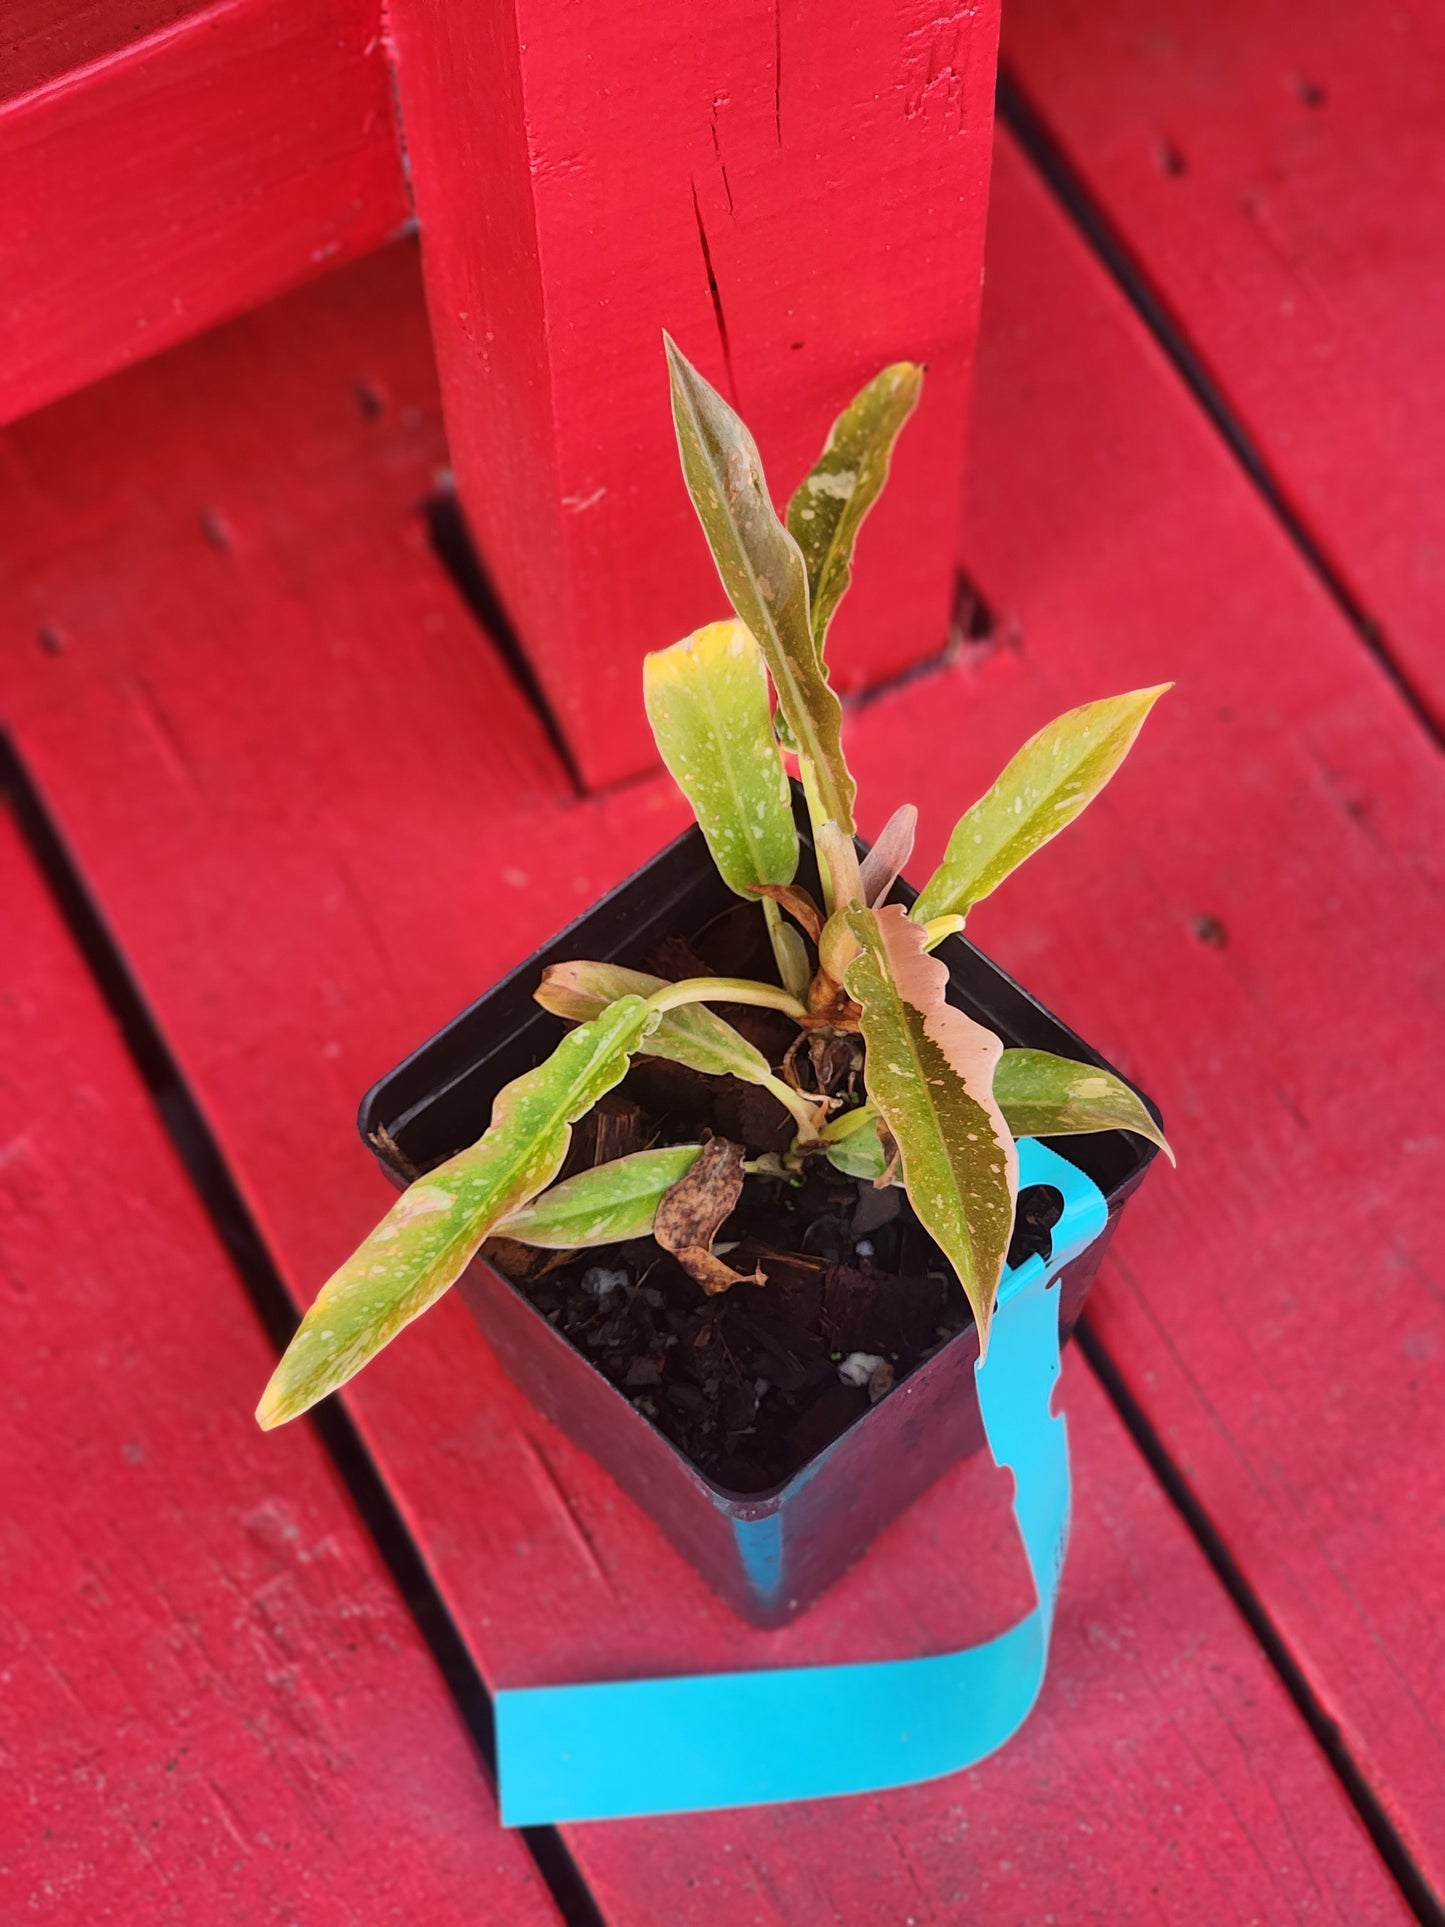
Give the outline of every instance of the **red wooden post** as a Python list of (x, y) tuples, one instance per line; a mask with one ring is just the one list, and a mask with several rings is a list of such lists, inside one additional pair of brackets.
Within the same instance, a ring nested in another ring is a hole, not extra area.
[(929, 362), (930, 388), (902, 443), (893, 487), (864, 538), (863, 567), (830, 644), (837, 684), (854, 688), (905, 667), (946, 642), (955, 587), (967, 399), (976, 328), (991, 132), (998, 1), (736, 0), (704, 7), (608, 0), (559, 8), (552, 0), (392, 0), (402, 118), (422, 230), (428, 294), (458, 485), (481, 550), (587, 783), (609, 783), (655, 761), (640, 700), (639, 657), (717, 614), (723, 600), (679, 481), (660, 345), (664, 325), (739, 407), (758, 435), (775, 495), (786, 495), (810, 463), (836, 410), (881, 364), (904, 356)]

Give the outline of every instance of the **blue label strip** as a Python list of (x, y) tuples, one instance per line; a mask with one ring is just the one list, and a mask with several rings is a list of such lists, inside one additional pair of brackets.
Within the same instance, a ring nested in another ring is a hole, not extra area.
[(1065, 1424), (1049, 1410), (1059, 1370), (1058, 1295), (1046, 1289), (1056, 1272), (1104, 1230), (1107, 1206), (1098, 1188), (1071, 1164), (1031, 1139), (1019, 1142), (1020, 1186), (1048, 1183), (1065, 1199), (1047, 1264), (1036, 1255), (1003, 1277), (986, 1360), (975, 1369), (983, 1420), (994, 1461), (1015, 1474), (1014, 1511), (1040, 1603), (1029, 1615), (995, 1639), (955, 1653), (868, 1663), (500, 1690), (495, 1703), (502, 1819), (509, 1826), (620, 1818), (819, 1798), (902, 1786), (956, 1772), (993, 1753), (1018, 1730), (1035, 1703), (1044, 1678), (1056, 1595), (1069, 1530), (1070, 1480)]

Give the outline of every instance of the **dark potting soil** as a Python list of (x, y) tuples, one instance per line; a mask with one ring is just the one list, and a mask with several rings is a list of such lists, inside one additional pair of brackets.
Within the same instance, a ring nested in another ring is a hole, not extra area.
[[(948, 1260), (918, 1222), (902, 1190), (847, 1178), (820, 1156), (807, 1162), (800, 1182), (750, 1176), (714, 1247), (741, 1274), (761, 1269), (766, 1285), (742, 1283), (711, 1297), (650, 1237), (574, 1253), (549, 1253), (497, 1239), (486, 1254), (583, 1355), (712, 1480), (732, 1493), (759, 1494), (784, 1482), (973, 1320)], [(733, 1078), (710, 1078), (664, 1060), (638, 1059), (623, 1084), (577, 1127), (565, 1174), (649, 1146), (727, 1136), (754, 1156), (787, 1149), (793, 1121), (768, 1093)], [(670, 978), (712, 972), (772, 978), (771, 957), (758, 912), (741, 906), (697, 937), (636, 962)], [(1048, 1250), (1061, 1202), (1049, 1187), (1023, 1192), (1009, 1262)], [(796, 1027), (776, 1012), (719, 1007), (777, 1065), (797, 1035)]]

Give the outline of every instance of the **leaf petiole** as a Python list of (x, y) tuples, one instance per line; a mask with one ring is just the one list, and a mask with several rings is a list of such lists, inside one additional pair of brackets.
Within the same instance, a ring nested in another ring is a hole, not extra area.
[(807, 1008), (799, 998), (783, 988), (745, 979), (722, 977), (695, 977), (667, 984), (646, 998), (649, 1009), (659, 1014), (692, 1003), (726, 1003), (776, 1008), (804, 1025), (810, 1016)]
[(946, 914), (929, 919), (924, 925), (925, 950), (931, 952), (949, 936), (961, 932), (965, 925), (964, 916), (957, 914)]
[[(784, 989), (749, 980), (720, 977), (700, 977), (667, 984), (647, 998), (648, 1007), (659, 1014), (691, 1003), (720, 1002), (777, 1008), (801, 1023), (810, 1015), (802, 1001)], [(797, 1123), (799, 1141), (814, 1142), (819, 1134), (816, 1108), (782, 1079), (770, 1073), (756, 1078), (761, 1087), (770, 1091), (788, 1110)]]
[(801, 1093), (777, 1076), (771, 1076), (760, 1085), (775, 1096), (790, 1112), (798, 1125), (797, 1139), (800, 1144), (813, 1144), (819, 1140), (818, 1108)]

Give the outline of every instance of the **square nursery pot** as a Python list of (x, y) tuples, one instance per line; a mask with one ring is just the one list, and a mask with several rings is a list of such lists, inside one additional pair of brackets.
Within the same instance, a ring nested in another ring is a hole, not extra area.
[[(538, 1312), (520, 1289), (479, 1257), (460, 1281), (464, 1299), (509, 1375), (550, 1420), (601, 1464), (741, 1617), (764, 1628), (783, 1624), (817, 1597), (914, 1498), (985, 1441), (974, 1381), (977, 1333), (969, 1323), (778, 1488), (738, 1495), (713, 1482)], [(700, 832), (693, 827), (384, 1077), (362, 1101), (359, 1130), (394, 1182), (434, 1166), (482, 1134), (497, 1091), (550, 1053), (566, 1027), (532, 1000), (543, 968), (551, 963), (587, 957), (634, 965), (668, 937), (692, 937), (738, 901), (720, 881)], [(965, 939), (955, 935), (936, 951), (950, 971), (951, 1000), (1015, 1047), (1030, 1047), (1113, 1068)], [(1077, 1321), (1121, 1209), (1143, 1178), (1156, 1147), (1122, 1131), (1055, 1140), (1053, 1147), (1095, 1181), (1108, 1200), (1107, 1228), (1059, 1274), (1061, 1331), (1067, 1336)], [(817, 892), (807, 817), (798, 805), (804, 852), (799, 878)], [(900, 881), (890, 900), (911, 903), (915, 893)]]

